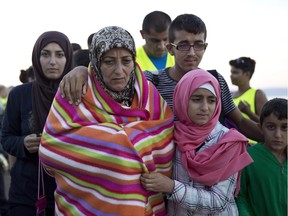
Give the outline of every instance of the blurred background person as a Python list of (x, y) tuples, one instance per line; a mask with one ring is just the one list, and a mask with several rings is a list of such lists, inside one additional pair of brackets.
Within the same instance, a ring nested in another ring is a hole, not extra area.
[(87, 49), (83, 49), (79, 50), (75, 53), (73, 55), (73, 67), (79, 66), (83, 66), (88, 67), (90, 61), (89, 58), (89, 50)]
[[(75, 67), (81, 65), (85, 65), (88, 64), (84, 61), (83, 63), (83, 59), (85, 59), (82, 53), (82, 48), (80, 44), (76, 43), (71, 43), (73, 51), (73, 58), (72, 67)], [(77, 53), (81, 52), (81, 54), (79, 54)], [(89, 57), (88, 60), (89, 62)]]
[[(8, 156), (6, 152), (3, 149), (1, 144), (2, 124), (3, 117), (6, 106), (8, 90), (6, 86), (2, 85), (0, 85), (0, 93), (1, 97), (0, 104), (0, 216), (4, 216), (8, 215), (8, 205), (6, 193), (6, 187), (5, 189), (6, 184), (5, 179), (5, 175), (7, 175), (7, 171), (9, 170), (8, 160)], [(1, 98), (4, 97), (6, 98)]]
[[(230, 76), (232, 84), (238, 87), (238, 89), (232, 92), (233, 101), (239, 109), (244, 117), (252, 120), (259, 123), (259, 116), (263, 105), (267, 102), (267, 98), (265, 94), (262, 90), (258, 89), (252, 88), (250, 84), (250, 81), (254, 73), (256, 64), (255, 60), (248, 57), (241, 57), (234, 60), (230, 60), (229, 63), (231, 67), (231, 74)], [(255, 144), (256, 141), (249, 139), (249, 144)]]
[(7, 101), (9, 90), (6, 86), (2, 85), (0, 85), (0, 103), (2, 110), (5, 110), (7, 102)]
[[(0, 140), (0, 216), (4, 216), (8, 215), (8, 203), (6, 193), (6, 189), (5, 174), (6, 176), (8, 169), (9, 171), (8, 161), (6, 152), (3, 149), (1, 143), (1, 138)], [(0, 137), (1, 135), (1, 127), (0, 129)]]
[(23, 69), (20, 70), (19, 80), (23, 83), (32, 82), (34, 79), (35, 78), (33, 68), (31, 65), (29, 68), (25, 70)]
[(74, 54), (78, 51), (82, 49), (81, 45), (77, 43), (71, 43), (73, 51), (73, 55)]
[(153, 11), (145, 16), (142, 25), (142, 30), (140, 30), (140, 34), (145, 41), (144, 45), (137, 48), (136, 58), (136, 62), (139, 64), (142, 71), (148, 70), (153, 71), (157, 71), (174, 65), (174, 57), (169, 54), (166, 48), (166, 44), (168, 43), (168, 28), (171, 22), (171, 19), (169, 15), (161, 11)]

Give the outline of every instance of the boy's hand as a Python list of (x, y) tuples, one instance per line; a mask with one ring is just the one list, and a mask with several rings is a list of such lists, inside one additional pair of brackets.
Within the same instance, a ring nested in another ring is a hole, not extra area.
[(62, 98), (65, 98), (70, 104), (74, 103), (78, 106), (81, 102), (82, 95), (86, 94), (87, 88), (88, 73), (88, 69), (84, 66), (77, 66), (64, 76), (59, 86)]

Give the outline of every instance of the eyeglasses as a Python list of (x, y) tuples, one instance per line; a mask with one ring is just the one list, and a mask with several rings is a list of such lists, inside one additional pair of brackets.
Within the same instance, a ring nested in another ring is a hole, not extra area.
[(208, 44), (209, 43), (201, 43), (189, 44), (185, 43), (176, 45), (177, 44), (171, 43), (169, 43), (173, 46), (178, 50), (181, 51), (188, 51), (192, 48), (190, 47), (193, 47), (194, 51), (200, 51), (205, 50)]

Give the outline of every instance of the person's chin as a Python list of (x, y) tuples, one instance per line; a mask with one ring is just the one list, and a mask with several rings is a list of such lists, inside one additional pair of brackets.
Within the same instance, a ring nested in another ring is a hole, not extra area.
[(113, 86), (113, 88), (110, 88), (111, 90), (116, 92), (120, 92), (124, 90), (125, 86), (121, 86), (123, 85), (119, 86)]
[(206, 121), (202, 121), (197, 124), (201, 126), (206, 124), (208, 122)]
[(155, 57), (160, 58), (164, 56), (167, 52), (165, 51), (161, 51), (156, 53), (155, 52)]
[(46, 76), (49, 80), (57, 80), (62, 76), (60, 76), (57, 74), (48, 74), (50, 75)]
[(210, 120), (208, 118), (202, 117), (200, 118), (199, 118), (196, 120), (194, 122), (199, 125), (204, 125)]

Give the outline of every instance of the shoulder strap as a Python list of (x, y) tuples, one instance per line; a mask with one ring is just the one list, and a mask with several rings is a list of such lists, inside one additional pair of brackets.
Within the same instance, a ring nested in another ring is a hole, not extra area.
[(212, 74), (218, 81), (219, 83), (218, 74), (217, 70), (208, 70), (208, 72)]
[(37, 159), (39, 160), (38, 164), (39, 162), (38, 171), (38, 198), (39, 200), (41, 196), (45, 196), (44, 178), (43, 175), (43, 166), (40, 160), (41, 159)]
[[(221, 112), (219, 117), (219, 121), (223, 124), (224, 124), (225, 119), (224, 115), (223, 102), (221, 97), (221, 103), (222, 107)], [(218, 74), (217, 70), (208, 70), (208, 72), (212, 74), (218, 81), (219, 82)]]

